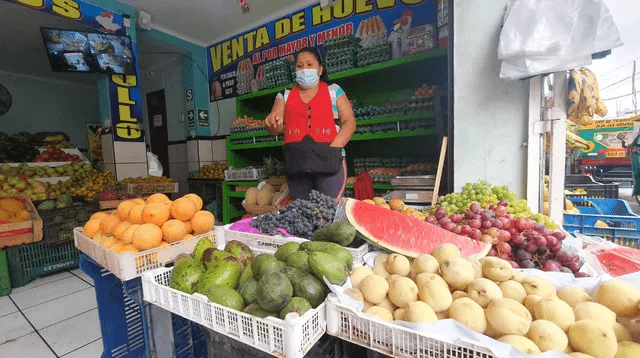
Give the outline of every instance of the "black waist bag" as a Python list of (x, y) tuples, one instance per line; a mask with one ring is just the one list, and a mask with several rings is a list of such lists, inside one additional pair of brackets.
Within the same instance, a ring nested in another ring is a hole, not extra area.
[(302, 174), (334, 174), (338, 172), (342, 165), (342, 148), (331, 147), (329, 143), (319, 143), (314, 141), (311, 137), (307, 135), (300, 142), (288, 143), (283, 146), (283, 151), (285, 162), (285, 167), (287, 174), (291, 175)]

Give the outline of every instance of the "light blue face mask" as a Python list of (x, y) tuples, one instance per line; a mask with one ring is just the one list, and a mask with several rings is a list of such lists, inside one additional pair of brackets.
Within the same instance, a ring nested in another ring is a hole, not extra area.
[(317, 69), (305, 69), (296, 71), (296, 81), (300, 87), (305, 88), (311, 88), (319, 83), (319, 77)]

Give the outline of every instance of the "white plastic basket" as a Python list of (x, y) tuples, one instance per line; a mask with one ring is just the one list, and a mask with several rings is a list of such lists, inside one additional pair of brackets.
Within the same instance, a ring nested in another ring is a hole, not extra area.
[(263, 319), (210, 302), (206, 296), (198, 294), (190, 295), (169, 287), (169, 278), (173, 268), (159, 268), (142, 275), (143, 294), (144, 300), (222, 334), (277, 357), (296, 358), (301, 358), (307, 353), (326, 331), (326, 316), (325, 303), (312, 310), (306, 312), (302, 317), (294, 313), (289, 314), (285, 320), (269, 317)]
[[(296, 242), (301, 243), (309, 240), (301, 238), (295, 237), (273, 236), (235, 231), (230, 229), (231, 225), (225, 225), (224, 229), (225, 241), (228, 242), (234, 240), (242, 242), (251, 248), (256, 248), (270, 252), (276, 252), (280, 247), (288, 242)], [(346, 248), (353, 255), (354, 264), (358, 264), (364, 262), (364, 257), (369, 251), (369, 246), (367, 242), (365, 242), (359, 248)]]
[(488, 349), (469, 343), (453, 344), (429, 337), (417, 331), (371, 318), (362, 317), (353, 312), (351, 308), (341, 305), (339, 299), (331, 292), (325, 302), (327, 310), (327, 333), (333, 336), (394, 357), (409, 358), (430, 358), (434, 357), (445, 358), (496, 358)]
[(229, 169), (224, 171), (225, 179), (227, 181), (243, 181), (258, 180), (263, 178), (267, 176), (266, 169), (264, 168), (249, 168), (247, 169)]
[(75, 246), (82, 252), (87, 255), (104, 268), (108, 270), (121, 280), (126, 281), (133, 279), (140, 276), (144, 272), (163, 267), (174, 260), (177, 255), (184, 254), (191, 254), (199, 240), (206, 237), (216, 244), (215, 232), (211, 232), (194, 237), (190, 239), (177, 242), (165, 247), (148, 250), (136, 254), (130, 253), (117, 253), (108, 249), (90, 238), (82, 234), (83, 228), (74, 228), (74, 238)]

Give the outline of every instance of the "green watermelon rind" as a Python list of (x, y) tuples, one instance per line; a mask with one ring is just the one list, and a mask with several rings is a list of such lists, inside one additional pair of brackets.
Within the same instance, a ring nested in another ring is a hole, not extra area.
[(409, 222), (409, 220), (415, 221), (410, 223), (415, 224), (416, 219), (393, 211), (360, 201), (349, 198), (345, 206), (346, 214), (348, 220), (366, 240), (389, 251), (397, 253), (413, 258), (423, 254), (430, 254), (438, 244), (449, 242), (460, 248), (463, 257), (471, 257), (479, 259), (486, 256), (493, 245), (462, 236), (454, 234), (425, 222), (420, 221), (419, 225), (424, 225), (425, 229), (438, 231), (442, 230), (442, 234), (456, 239), (454, 240), (441, 240), (434, 245), (430, 250), (431, 252), (411, 251), (399, 246), (384, 240), (385, 236), (373, 234), (370, 229), (366, 227), (366, 223), (362, 222), (356, 218), (356, 214), (360, 206), (371, 211), (378, 211), (379, 215), (371, 214), (377, 219), (369, 221), (377, 227), (380, 223), (379, 217), (392, 216), (391, 220), (400, 222), (403, 220)]

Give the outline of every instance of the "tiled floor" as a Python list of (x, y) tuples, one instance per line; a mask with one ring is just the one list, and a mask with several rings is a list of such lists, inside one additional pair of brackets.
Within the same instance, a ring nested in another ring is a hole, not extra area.
[(47, 276), (34, 280), (27, 285), (13, 290), (10, 296), (0, 297), (0, 358), (89, 358), (100, 357), (102, 353), (102, 342), (95, 293), (92, 279), (77, 269)]

